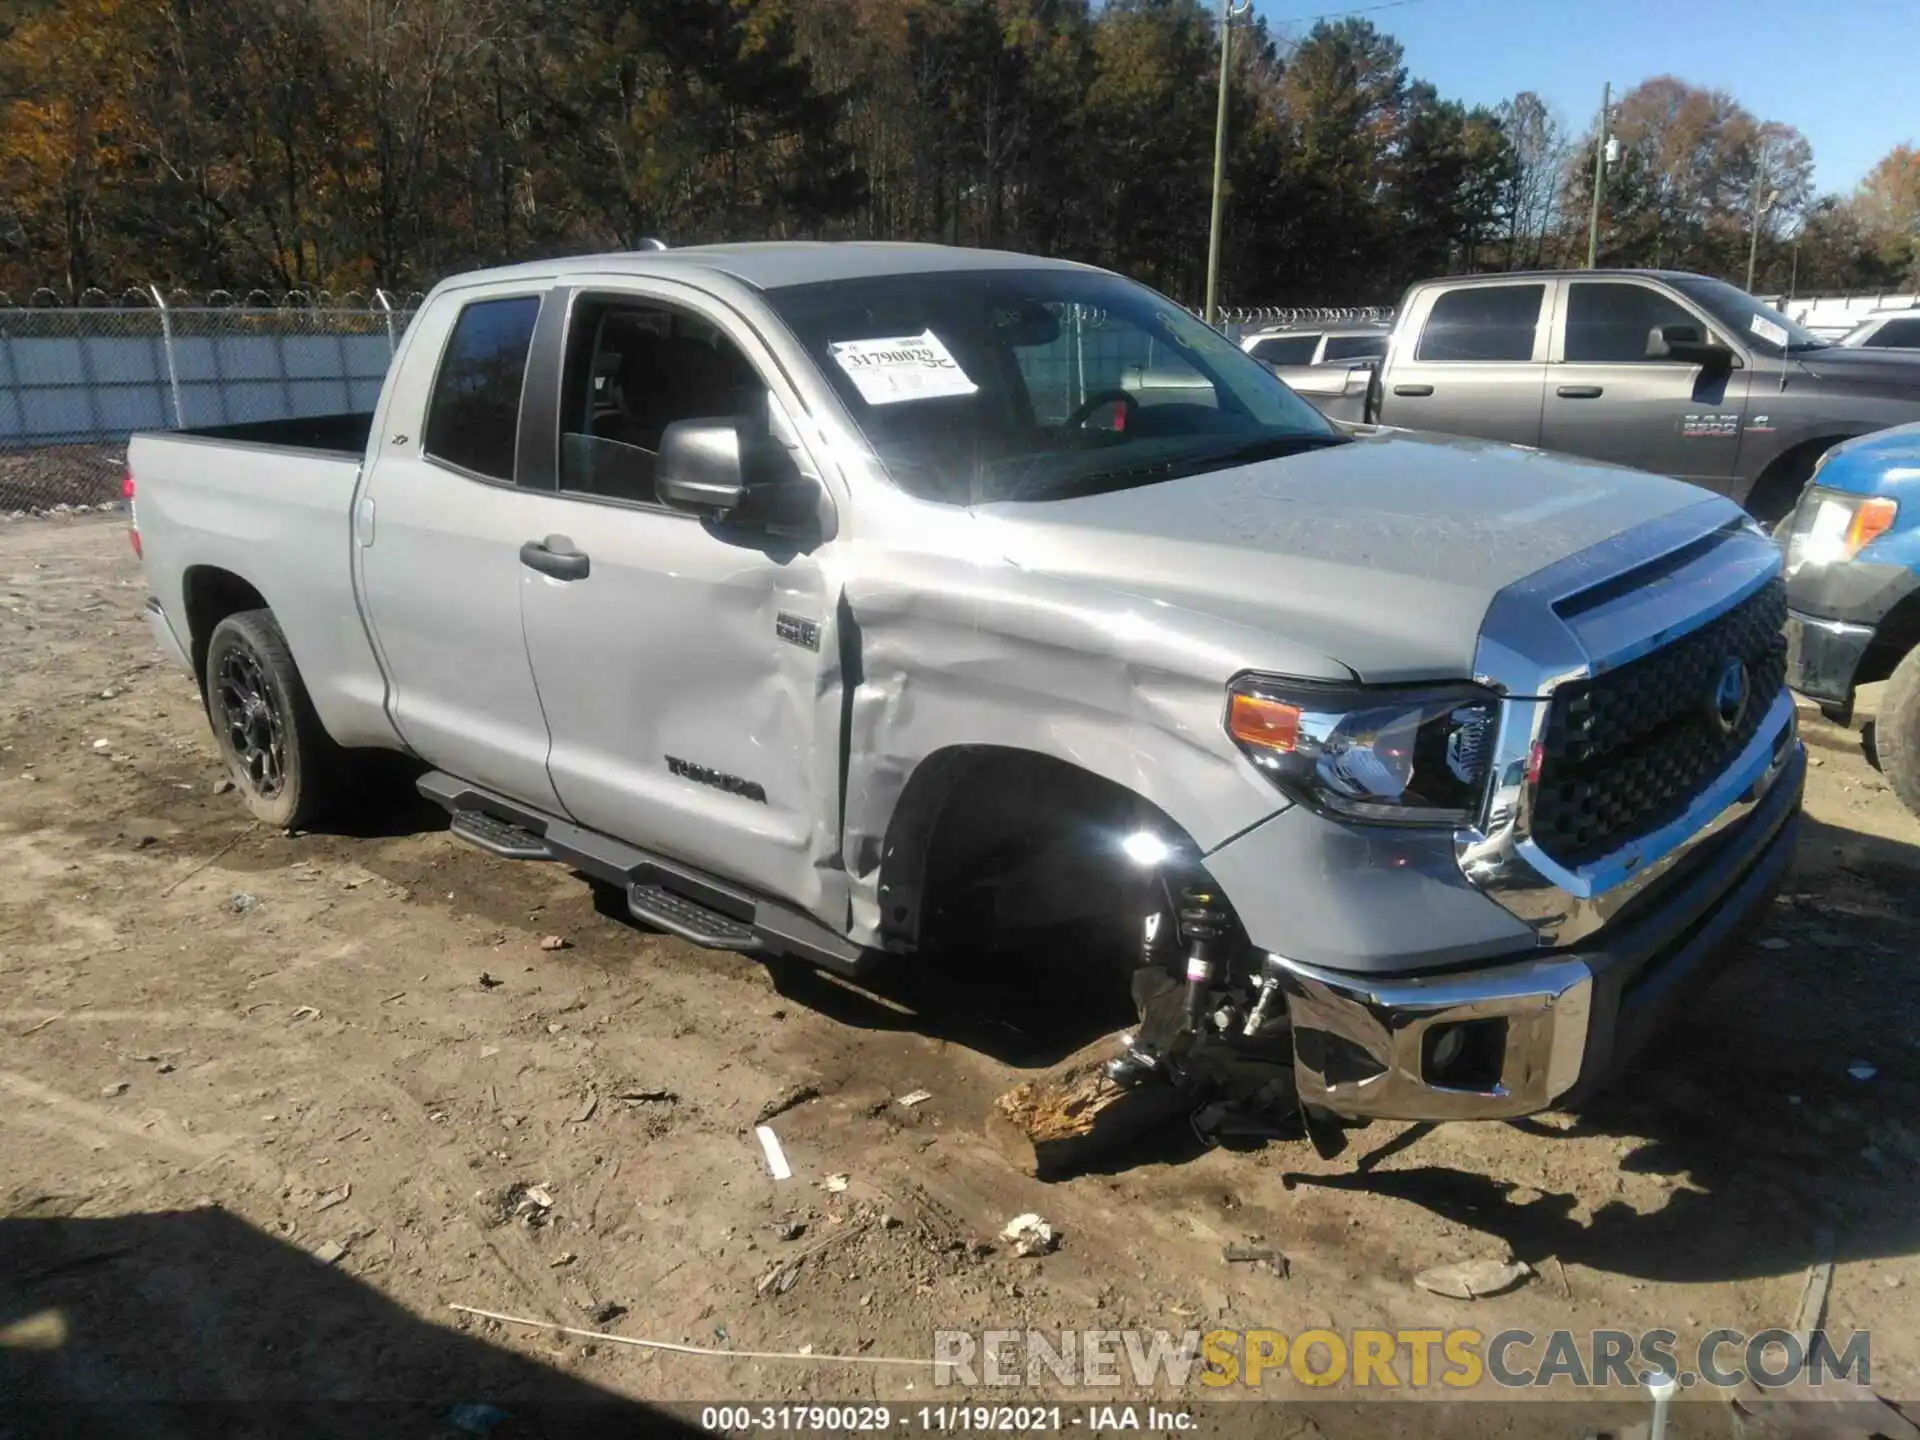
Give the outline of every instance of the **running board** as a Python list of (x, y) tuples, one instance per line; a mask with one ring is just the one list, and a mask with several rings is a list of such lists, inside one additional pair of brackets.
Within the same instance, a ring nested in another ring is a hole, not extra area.
[(864, 975), (880, 957), (786, 904), (753, 894), (719, 878), (521, 804), (438, 771), (429, 771), (416, 782), (420, 794), (451, 813), (453, 833), (487, 852), (508, 858), (556, 860), (624, 890), (633, 917), (699, 945), (767, 955), (789, 955), (854, 979)]
[(707, 948), (747, 952), (760, 949), (760, 942), (750, 924), (732, 918), (697, 902), (679, 896), (657, 884), (636, 882), (627, 888), (628, 911), (638, 920)]
[(449, 827), (451, 833), (485, 851), (504, 858), (531, 860), (552, 860), (555, 855), (542, 836), (522, 826), (478, 809), (455, 810)]

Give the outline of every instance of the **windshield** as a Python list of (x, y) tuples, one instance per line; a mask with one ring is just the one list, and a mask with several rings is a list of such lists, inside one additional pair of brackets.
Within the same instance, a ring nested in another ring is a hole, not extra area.
[(976, 270), (899, 275), (774, 289), (767, 298), (832, 384), (897, 483), (920, 497), (958, 505), (1003, 500), (1048, 500), (1147, 483), (1341, 442), (1348, 438), (1239, 348), (1168, 300), (1137, 284), (1100, 272), (1060, 270)]
[(1711, 316), (1745, 342), (1763, 353), (1776, 356), (1786, 353), (1825, 348), (1829, 343), (1770, 306), (1727, 282), (1701, 277), (1682, 277), (1672, 280), (1675, 287), (1707, 309)]

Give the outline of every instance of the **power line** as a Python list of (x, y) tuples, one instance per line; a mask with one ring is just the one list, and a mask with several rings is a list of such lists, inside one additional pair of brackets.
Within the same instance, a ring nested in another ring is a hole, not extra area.
[(1336, 18), (1364, 15), (1420, 3), (1425, 0), (1383, 0), (1383, 3), (1345, 10), (1273, 19), (1273, 23), (1281, 25), (1291, 25)]

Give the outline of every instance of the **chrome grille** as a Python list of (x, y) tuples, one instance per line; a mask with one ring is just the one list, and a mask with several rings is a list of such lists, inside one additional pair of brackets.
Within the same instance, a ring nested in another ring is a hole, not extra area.
[[(1785, 585), (1778, 577), (1710, 624), (1626, 665), (1556, 690), (1545, 731), (1532, 809), (1532, 837), (1551, 858), (1570, 868), (1605, 855), (1677, 817), (1752, 738), (1785, 680)], [(1748, 684), (1746, 707), (1730, 730), (1716, 718), (1715, 692), (1731, 658), (1745, 662)]]

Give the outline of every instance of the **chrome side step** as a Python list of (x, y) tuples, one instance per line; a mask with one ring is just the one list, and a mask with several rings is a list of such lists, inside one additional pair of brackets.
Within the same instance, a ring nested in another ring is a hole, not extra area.
[(557, 860), (626, 891), (629, 912), (638, 920), (703, 946), (766, 955), (789, 955), (854, 979), (864, 974), (880, 958), (791, 906), (750, 892), (711, 875), (539, 811), (435, 770), (416, 781), (420, 793), (452, 814), (452, 829), (460, 838), (503, 858)]

